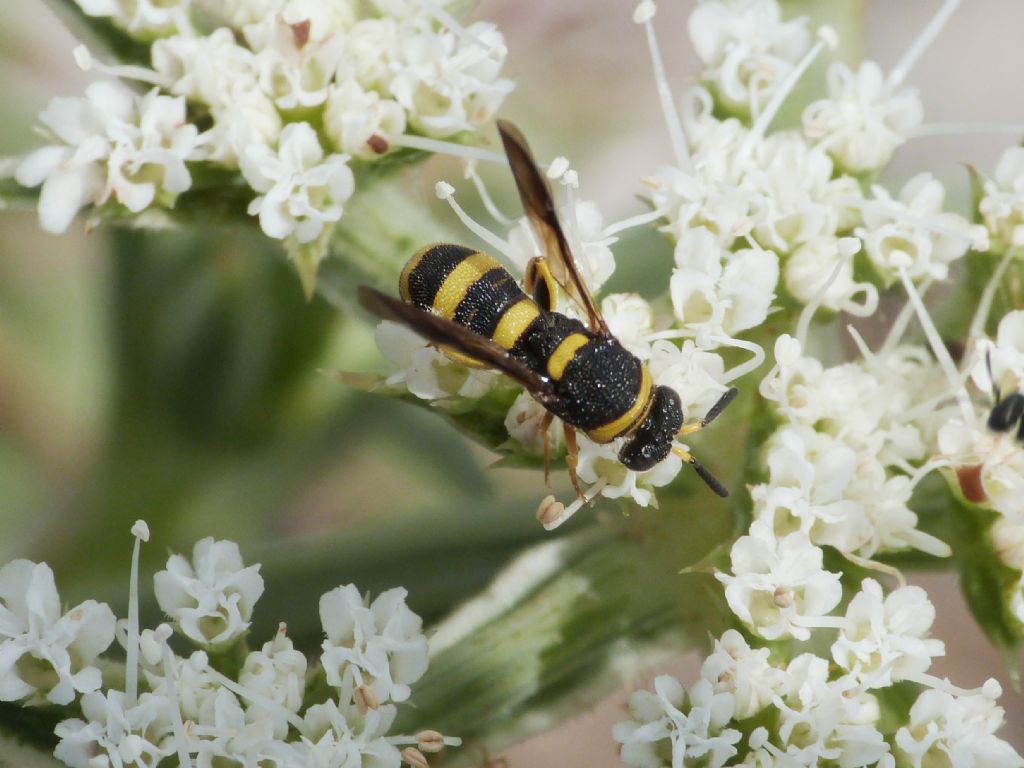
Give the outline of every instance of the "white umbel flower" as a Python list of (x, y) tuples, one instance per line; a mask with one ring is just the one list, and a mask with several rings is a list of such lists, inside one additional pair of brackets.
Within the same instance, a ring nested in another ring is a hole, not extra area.
[(353, 78), (330, 87), (323, 118), (325, 132), (338, 150), (355, 157), (372, 158), (388, 150), (387, 137), (404, 134), (406, 127), (406, 113), (396, 101), (381, 97), (376, 91), (363, 89)]
[(422, 631), (422, 620), (406, 606), (406, 589), (396, 588), (382, 592), (372, 603), (362, 597), (354, 585), (345, 585), (327, 593), (320, 599), (320, 616), (327, 638), (324, 642), (321, 658), (328, 684), (349, 692), (358, 687), (368, 687), (379, 702), (408, 700), (410, 694), (410, 685), (421, 677), (428, 667), (427, 643)]
[(948, 276), (950, 264), (962, 257), (971, 249), (982, 250), (988, 246), (987, 231), (979, 225), (973, 225), (961, 216), (943, 210), (945, 190), (942, 184), (929, 173), (922, 173), (913, 177), (904, 185), (896, 200), (880, 186), (873, 187), (874, 201), (865, 202), (863, 212), (864, 227), (857, 230), (857, 235), (863, 240), (866, 253), (880, 273), (888, 279), (894, 279), (901, 267), (912, 279), (919, 280), (928, 277), (941, 280)]
[(255, 603), (263, 592), (264, 584), (259, 572), (260, 565), (244, 566), (238, 545), (229, 541), (217, 541), (208, 536), (195, 544), (191, 563), (179, 554), (168, 558), (167, 569), (154, 575), (154, 591), (160, 607), (175, 623), (181, 633), (198, 645), (216, 648), (232, 643), (247, 632)]
[(959, 768), (1019, 768), (1024, 765), (1024, 760), (1010, 745), (993, 734), (1003, 725), (1005, 713), (990, 697), (981, 694), (956, 696), (943, 691), (933, 689), (924, 691), (911, 707), (908, 725), (899, 729), (895, 736), (895, 742), (905, 764), (917, 768), (928, 768), (934, 765), (947, 765)]
[(52, 571), (45, 563), (36, 563), (26, 560), (15, 560), (0, 568), (0, 701), (26, 700), (30, 703), (70, 704), (78, 693), (89, 693), (97, 690), (101, 683), (101, 672), (93, 663), (114, 639), (115, 619), (110, 607), (89, 599), (61, 616), (61, 606)]
[(81, 704), (84, 720), (76, 718), (63, 721), (56, 726), (55, 732), (60, 740), (53, 753), (56, 757), (72, 768), (100, 768), (130, 766), (134, 768), (154, 768), (165, 758), (176, 753), (172, 729), (173, 705), (167, 697), (143, 692), (136, 704), (128, 705), (122, 692), (112, 690), (105, 693), (95, 692), (84, 695)]
[(62, 233), (80, 209), (87, 205), (102, 205), (112, 198), (136, 214), (158, 201), (168, 203), (191, 186), (191, 177), (185, 163), (198, 155), (198, 128), (186, 122), (186, 107), (184, 98), (162, 95), (155, 89), (141, 97), (122, 86), (106, 82), (97, 82), (87, 87), (84, 98), (54, 98), (39, 117), (48, 134), (57, 142), (30, 153), (18, 166), (15, 179), (28, 188), (42, 185), (38, 209), (41, 226), (49, 232)]
[(902, 587), (883, 597), (881, 585), (873, 579), (865, 579), (847, 608), (846, 623), (832, 647), (832, 656), (836, 663), (856, 676), (866, 688), (887, 687), (898, 681), (926, 672), (930, 666), (933, 657), (945, 654), (942, 640), (926, 638), (935, 617), (935, 610), (923, 589), (915, 586)]
[(340, 707), (333, 701), (309, 707), (304, 718), (301, 741), (295, 742), (276, 742), (267, 753), (280, 768), (307, 768), (311, 766), (327, 768), (399, 768), (401, 761), (399, 750), (384, 738), (395, 716), (395, 708), (387, 704), (376, 710), (370, 710), (363, 718), (354, 708)]
[(812, 103), (803, 112), (803, 124), (805, 136), (820, 143), (844, 170), (857, 174), (873, 171), (888, 164), (895, 149), (907, 140), (923, 121), (923, 107), (916, 91), (909, 90), (893, 91), (880, 67), (873, 61), (863, 61), (856, 72), (843, 62), (833, 62), (828, 69), (827, 78), (829, 97)]
[(691, 43), (705, 66), (702, 77), (715, 91), (720, 100), (731, 109), (749, 112), (752, 106), (765, 106), (771, 95), (809, 47), (809, 36), (805, 17), (783, 22), (778, 3), (773, 0), (708, 0), (697, 5), (689, 20), (688, 30)]
[(984, 181), (984, 195), (980, 201), (978, 209), (996, 247), (1001, 250), (1024, 245), (1024, 147), (1013, 146), (1004, 151), (995, 167), (994, 178)]
[(735, 745), (742, 737), (738, 730), (725, 728), (733, 716), (733, 695), (726, 692), (715, 692), (709, 680), (699, 680), (687, 691), (673, 676), (661, 675), (655, 679), (653, 692), (644, 690), (633, 692), (629, 702), (630, 713), (635, 719), (617, 723), (613, 729), (613, 738), (622, 744), (620, 755), (624, 763), (631, 768), (678, 768), (695, 760), (711, 768), (723, 767), (737, 752)]
[(841, 599), (842, 589), (838, 574), (823, 570), (823, 551), (812, 545), (805, 533), (797, 532), (776, 538), (767, 520), (756, 520), (751, 526), (749, 534), (737, 539), (730, 553), (733, 574), (717, 573), (716, 577), (724, 584), (726, 599), (732, 611), (763, 638), (771, 640), (789, 636), (799, 640), (810, 638), (809, 624), (832, 611)]
[(248, 209), (249, 215), (258, 215), (261, 228), (268, 236), (278, 239), (294, 236), (299, 243), (308, 243), (320, 236), (326, 226), (341, 219), (344, 204), (354, 191), (354, 177), (347, 164), (347, 156), (331, 155), (326, 158), (313, 129), (308, 123), (290, 123), (282, 130), (276, 151), (262, 145), (249, 145), (240, 161), (240, 168), (251, 187), (260, 195), (253, 200)]
[[(285, 634), (285, 627), (282, 623), (274, 640), (264, 644), (262, 650), (250, 652), (246, 657), (238, 682), (249, 690), (291, 712), (298, 713), (303, 702), (307, 661), (304, 654), (295, 650), (291, 641)], [(248, 703), (246, 717), (248, 722), (268, 721), (272, 723), (275, 737), (284, 738), (288, 730), (288, 721), (280, 716), (280, 711), (267, 709), (256, 703)]]
[(772, 703), (774, 696), (780, 693), (785, 682), (784, 672), (769, 665), (769, 648), (751, 648), (738, 631), (729, 629), (715, 643), (714, 651), (705, 659), (701, 669), (702, 678), (710, 681), (715, 691), (732, 693), (735, 719), (744, 719), (754, 716)]

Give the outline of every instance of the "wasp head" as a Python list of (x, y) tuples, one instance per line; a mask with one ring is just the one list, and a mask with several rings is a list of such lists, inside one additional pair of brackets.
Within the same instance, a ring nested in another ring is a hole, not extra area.
[(644, 471), (650, 469), (668, 456), (672, 449), (673, 440), (680, 429), (683, 421), (683, 413), (679, 396), (672, 388), (662, 385), (655, 387), (652, 405), (647, 417), (618, 453), (620, 462), (629, 469), (636, 471)]

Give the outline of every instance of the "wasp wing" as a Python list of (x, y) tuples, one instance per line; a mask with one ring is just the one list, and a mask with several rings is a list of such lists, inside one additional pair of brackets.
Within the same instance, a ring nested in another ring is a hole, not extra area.
[(508, 376), (526, 389), (537, 401), (546, 406), (555, 405), (559, 400), (549, 381), (541, 376), (492, 340), (478, 334), (461, 325), (366, 286), (359, 286), (358, 298), (364, 308), (381, 318), (397, 322), (410, 328), (434, 345), (448, 346), (473, 357), (488, 367), (493, 368)]
[(497, 125), (525, 212), (542, 241), (541, 245), (552, 275), (570, 297), (574, 299), (587, 313), (589, 329), (608, 336), (609, 331), (593, 296), (581, 276), (559, 221), (548, 182), (541, 174), (527, 142), (519, 130), (512, 123), (498, 119)]

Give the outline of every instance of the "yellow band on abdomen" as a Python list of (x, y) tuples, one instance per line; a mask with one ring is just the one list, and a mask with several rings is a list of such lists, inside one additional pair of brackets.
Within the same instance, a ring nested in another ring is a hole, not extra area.
[(433, 308), (437, 314), (449, 320), (453, 319), (459, 304), (465, 296), (471, 286), (485, 274), (493, 269), (502, 268), (493, 258), (481, 252), (477, 252), (467, 257), (447, 276), (437, 292), (433, 301)]
[(540, 315), (540, 310), (534, 301), (528, 298), (522, 298), (507, 308), (501, 317), (494, 331), (493, 339), (498, 345), (507, 350), (511, 349), (530, 325)]
[(642, 369), (641, 382), (637, 397), (633, 404), (625, 413), (608, 423), (587, 432), (588, 437), (596, 443), (607, 443), (622, 435), (629, 433), (639, 426), (647, 416), (653, 398), (651, 397), (653, 384), (649, 371), (646, 365)]
[(555, 380), (561, 380), (566, 367), (573, 358), (578, 350), (591, 340), (582, 333), (571, 333), (560, 342), (547, 361), (547, 369), (550, 376)]

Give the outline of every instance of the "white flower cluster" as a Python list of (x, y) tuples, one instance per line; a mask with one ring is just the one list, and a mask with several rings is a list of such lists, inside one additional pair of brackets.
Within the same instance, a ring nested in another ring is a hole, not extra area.
[(612, 736), (621, 743), (621, 760), (631, 768), (657, 768), (745, 766), (754, 768), (838, 765), (859, 768), (863, 766), (993, 765), (1022, 766), (1024, 761), (1007, 743), (993, 735), (1003, 722), (1004, 712), (995, 702), (1001, 691), (993, 680), (981, 692), (952, 692), (927, 688), (911, 707), (907, 724), (896, 727), (882, 720), (878, 698), (874, 692), (902, 679), (918, 677), (943, 650), (942, 642), (926, 637), (935, 613), (920, 587), (903, 587), (883, 598), (879, 584), (868, 578), (850, 603), (831, 648), (831, 660), (805, 652), (783, 663), (771, 659), (769, 649), (752, 647), (736, 629), (724, 633), (702, 665), (700, 679), (687, 690), (672, 676), (658, 676), (652, 692), (641, 690), (633, 694), (628, 705), (633, 719), (616, 724)]
[(151, 68), (94, 66), (80, 50), (82, 64), (158, 86), (143, 96), (113, 82), (90, 85), (84, 98), (58, 98), (39, 116), (51, 144), (25, 157), (15, 178), (25, 186), (43, 186), (38, 209), (43, 228), (62, 233), (80, 208), (117, 203), (135, 215), (151, 207), (173, 207), (176, 197), (192, 188), (191, 168), (204, 161), (240, 171), (256, 195), (249, 209), (268, 236), (307, 245), (328, 232), (356, 187), (350, 159), (371, 162), (404, 146), (430, 149), (438, 138), (463, 138), (490, 120), (513, 84), (499, 75), (507, 52), (500, 31), (484, 21), (463, 27), (444, 9), (445, 3), (284, 0), (213, 0), (200, 5), (190, 0), (75, 0), (87, 15), (109, 20), (133, 36), (151, 43)]
[[(69, 705), (79, 698), (81, 715), (58, 723), (55, 757), (71, 767), (177, 765), (181, 768), (226, 764), (332, 768), (426, 766), (425, 752), (434, 752), (460, 741), (429, 730), (415, 736), (388, 735), (397, 711), (393, 703), (409, 700), (410, 686), (427, 670), (427, 647), (419, 617), (405, 605), (406, 590), (391, 589), (369, 604), (351, 584), (324, 594), (319, 607), (326, 638), (320, 668), (311, 670), (305, 656), (294, 648), (282, 623), (275, 637), (256, 652), (241, 648), (255, 602), (264, 588), (256, 566), (244, 566), (236, 543), (208, 538), (197, 543), (191, 562), (175, 554), (153, 582), (158, 601), (183, 636), (204, 649), (182, 658), (167, 645), (173, 628), (166, 624), (140, 632), (136, 617), (122, 623), (118, 638), (128, 653), (124, 691), (103, 685), (99, 657), (115, 639), (115, 618), (109, 607), (88, 600), (61, 616), (52, 573), (46, 565), (17, 559), (0, 569), (0, 700)], [(226, 653), (242, 658), (240, 670), (228, 677), (210, 654)], [(317, 692), (314, 703), (307, 697), (313, 684), (330, 691), (329, 698)], [(149, 538), (144, 523), (135, 524), (137, 538)]]

